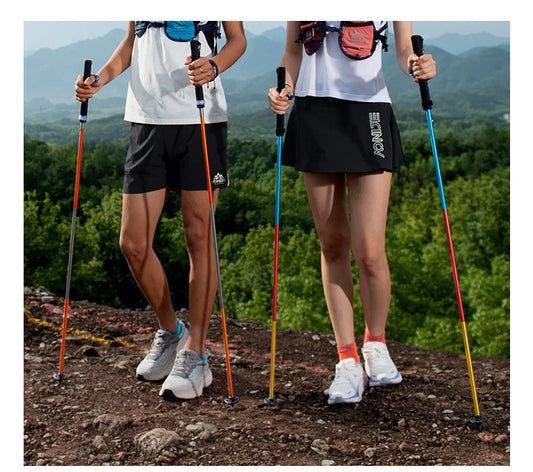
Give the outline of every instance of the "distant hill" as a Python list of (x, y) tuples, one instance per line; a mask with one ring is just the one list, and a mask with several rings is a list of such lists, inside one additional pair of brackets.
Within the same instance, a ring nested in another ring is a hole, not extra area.
[[(484, 33), (468, 35), (446, 35), (426, 42), (425, 50), (433, 55), (437, 62), (438, 75), (431, 81), (432, 98), (439, 111), (453, 117), (463, 117), (473, 113), (480, 113), (486, 118), (493, 116), (501, 118), (510, 110), (509, 40)], [(77, 119), (79, 104), (73, 99), (74, 78), (80, 73), (86, 58), (93, 59), (93, 67), (96, 71), (105, 63), (125, 34), (124, 30), (116, 29), (99, 38), (86, 40), (53, 50), (42, 49), (26, 57), (24, 61), (24, 82), (25, 132), (40, 137), (48, 125), (70, 125)], [(269, 88), (275, 85), (275, 72), (283, 52), (285, 41), (285, 29), (280, 27), (259, 35), (247, 34), (248, 46), (244, 56), (230, 69), (222, 77), (228, 100), (231, 119), (235, 125), (259, 129), (267, 118), (262, 112), (267, 108), (266, 95)], [(419, 89), (403, 74), (398, 65), (392, 35), (390, 51), (383, 54), (383, 65), (390, 94), (397, 109), (420, 110)], [(92, 120), (122, 116), (127, 88), (128, 75), (127, 71), (101, 90), (89, 106)], [(113, 128), (125, 130), (124, 124), (118, 123)], [(106, 121), (106, 131), (114, 120)], [(244, 131), (235, 130), (237, 135), (243, 135)], [(107, 131), (104, 136), (112, 135)]]
[(448, 34), (437, 37), (427, 42), (437, 45), (441, 48), (452, 54), (459, 55), (478, 47), (501, 47), (509, 49), (510, 45), (510, 39), (492, 35), (488, 33), (482, 32), (483, 33), (467, 34)]
[[(76, 76), (83, 72), (83, 64), (85, 59), (91, 59), (93, 63), (93, 69), (99, 69), (108, 59), (124, 36), (126, 31), (119, 29), (115, 29), (100, 38), (84, 40), (58, 49), (41, 49), (24, 59), (24, 102), (30, 102), (36, 99), (44, 98), (52, 103), (71, 102), (74, 98), (74, 84)], [(101, 98), (118, 97), (125, 97), (128, 78), (128, 74), (123, 74), (108, 85), (100, 92)]]

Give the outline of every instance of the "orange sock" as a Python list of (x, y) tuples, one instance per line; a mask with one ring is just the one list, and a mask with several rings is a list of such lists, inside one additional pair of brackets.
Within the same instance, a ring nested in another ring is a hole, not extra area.
[(366, 328), (365, 330), (364, 343), (371, 342), (380, 342), (384, 344), (386, 344), (385, 337), (385, 332), (380, 336), (375, 336), (371, 335), (369, 331)]
[(351, 344), (337, 346), (337, 349), (339, 357), (339, 361), (341, 361), (351, 357), (352, 358), (354, 358), (356, 363), (359, 363), (360, 361), (357, 351), (357, 347), (355, 342)]

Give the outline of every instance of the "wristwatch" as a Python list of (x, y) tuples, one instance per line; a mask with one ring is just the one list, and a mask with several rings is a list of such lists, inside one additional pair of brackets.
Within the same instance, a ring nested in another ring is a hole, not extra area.
[(210, 63), (212, 67), (211, 78), (210, 80), (213, 81), (218, 75), (218, 67), (214, 61), (210, 59), (209, 58), (209, 63)]

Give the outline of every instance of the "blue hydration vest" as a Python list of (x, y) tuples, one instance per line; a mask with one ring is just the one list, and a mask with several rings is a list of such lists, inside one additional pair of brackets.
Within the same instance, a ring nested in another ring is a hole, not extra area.
[(198, 35), (200, 31), (204, 32), (206, 38), (209, 46), (213, 53), (216, 54), (216, 39), (221, 37), (219, 25), (219, 22), (215, 21), (199, 22), (201, 21), (135, 21), (135, 33), (138, 38), (141, 38), (149, 27), (159, 28), (163, 28), (166, 35), (171, 41), (186, 42), (190, 41)]

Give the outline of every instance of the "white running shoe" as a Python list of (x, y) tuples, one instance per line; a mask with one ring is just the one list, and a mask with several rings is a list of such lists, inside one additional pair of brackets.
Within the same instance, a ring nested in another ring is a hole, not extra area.
[(356, 363), (354, 358), (349, 358), (341, 361), (336, 365), (336, 372), (335, 377), (329, 389), (328, 404), (347, 403), (356, 403), (361, 401), (364, 390), (368, 382), (367, 378), (360, 363)]
[(173, 369), (164, 382), (160, 390), (160, 396), (170, 399), (178, 398), (179, 399), (192, 399), (201, 396), (203, 389), (211, 385), (213, 379), (212, 374), (207, 362), (202, 360), (194, 350), (187, 349), (183, 349), (177, 354)]
[(181, 325), (181, 334), (177, 336), (167, 331), (160, 329), (155, 334), (150, 350), (138, 366), (136, 370), (136, 375), (139, 380), (152, 381), (156, 381), (164, 379), (171, 371), (178, 351), (184, 347), (188, 337), (188, 330), (182, 322), (178, 321)]
[(402, 381), (402, 376), (391, 359), (386, 344), (379, 342), (368, 342), (362, 345), (362, 353), (365, 360), (365, 371), (369, 378), (369, 386), (379, 386), (397, 384)]

